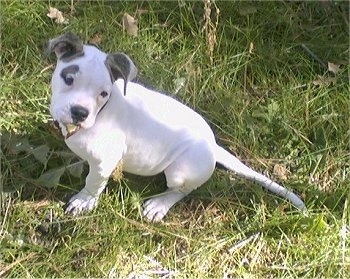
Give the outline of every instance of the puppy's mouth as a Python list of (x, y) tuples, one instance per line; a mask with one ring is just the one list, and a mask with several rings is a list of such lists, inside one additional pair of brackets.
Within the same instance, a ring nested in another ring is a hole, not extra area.
[(66, 139), (67, 139), (73, 135), (81, 129), (81, 125), (79, 124), (75, 124), (69, 123), (71, 124), (67, 124), (65, 127), (67, 131)]

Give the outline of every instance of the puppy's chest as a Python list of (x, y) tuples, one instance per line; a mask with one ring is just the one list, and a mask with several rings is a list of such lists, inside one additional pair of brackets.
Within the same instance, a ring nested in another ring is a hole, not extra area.
[(67, 146), (77, 155), (81, 158), (88, 161), (92, 158), (96, 157), (96, 153), (99, 153), (96, 149), (94, 141), (92, 139), (88, 140), (87, 138), (83, 137), (81, 137), (77, 138), (78, 135), (74, 135), (66, 141)]
[[(121, 150), (125, 148), (125, 146), (122, 135), (116, 133), (111, 131), (108, 133), (85, 133), (82, 130), (83, 134), (79, 132), (71, 137), (66, 141), (67, 146), (77, 155), (83, 159), (88, 161), (93, 160), (103, 161), (104, 160), (109, 160), (111, 156), (116, 157), (115, 153), (122, 153)], [(115, 158), (116, 161), (119, 158)]]

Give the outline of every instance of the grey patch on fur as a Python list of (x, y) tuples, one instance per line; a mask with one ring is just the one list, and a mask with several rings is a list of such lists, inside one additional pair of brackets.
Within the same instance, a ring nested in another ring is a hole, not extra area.
[(61, 56), (60, 60), (61, 60), (65, 62), (69, 62), (76, 58), (83, 56), (84, 56), (84, 52), (79, 52), (73, 53), (73, 51), (70, 51)]
[(127, 82), (133, 80), (137, 75), (137, 69), (133, 62), (132, 61), (126, 54), (122, 53), (115, 53), (113, 54), (109, 54), (106, 59), (105, 63), (110, 73), (112, 81), (113, 82), (119, 78), (122, 78), (124, 81), (124, 95), (126, 95), (126, 88)]
[(65, 34), (60, 36), (56, 38), (49, 40), (45, 46), (44, 57), (48, 57), (53, 51), (56, 53), (57, 58), (65, 62), (68, 62), (76, 58), (84, 55), (83, 48), (83, 44), (79, 37), (72, 33), (67, 33)]
[(79, 71), (79, 66), (74, 64), (75, 65), (71, 65), (65, 68), (61, 71), (60, 75), (63, 79), (66, 84), (68, 85), (72, 85), (74, 80), (74, 78)]

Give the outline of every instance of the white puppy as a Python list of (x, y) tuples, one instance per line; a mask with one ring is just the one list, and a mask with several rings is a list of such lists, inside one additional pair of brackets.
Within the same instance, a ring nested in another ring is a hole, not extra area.
[(80, 39), (70, 32), (48, 42), (47, 53), (55, 52), (58, 60), (52, 79), (52, 95), (50, 111), (54, 119), (58, 122), (69, 148), (88, 163), (90, 169), (86, 179), (85, 187), (69, 201), (66, 211), (74, 215), (94, 208), (111, 174), (121, 159), (123, 163), (123, 171), (144, 176), (149, 176), (164, 172), (168, 189), (164, 193), (145, 202), (143, 214), (148, 220), (157, 221), (162, 219), (173, 205), (210, 178), (214, 170), (216, 162), (243, 177), (254, 180), (269, 190), (287, 199), (299, 209), (304, 210), (305, 206), (301, 199), (290, 191), (251, 169), (217, 144), (212, 130), (201, 116), (191, 109), (170, 97), (148, 89), (136, 83), (127, 82), (135, 77), (137, 72), (136, 67), (128, 56), (122, 53), (106, 54), (93, 46), (83, 45)]

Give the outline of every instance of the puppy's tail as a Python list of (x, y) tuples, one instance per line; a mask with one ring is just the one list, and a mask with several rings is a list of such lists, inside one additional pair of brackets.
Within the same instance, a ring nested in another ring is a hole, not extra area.
[(289, 190), (282, 186), (274, 182), (265, 176), (253, 170), (245, 165), (234, 156), (230, 153), (221, 147), (217, 145), (215, 150), (215, 154), (216, 160), (219, 164), (221, 164), (226, 168), (234, 172), (238, 175), (255, 181), (262, 185), (263, 187), (276, 194), (290, 201), (297, 208), (302, 211), (306, 211), (306, 207), (303, 201), (295, 194)]

